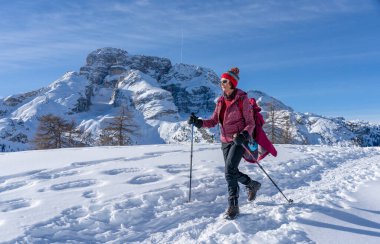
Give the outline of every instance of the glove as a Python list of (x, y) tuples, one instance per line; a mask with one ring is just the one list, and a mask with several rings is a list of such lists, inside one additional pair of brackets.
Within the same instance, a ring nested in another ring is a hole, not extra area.
[(194, 113), (192, 113), (189, 118), (188, 120), (188, 124), (196, 126), (197, 128), (201, 128), (203, 124), (203, 121), (197, 117)]
[(245, 141), (249, 139), (249, 135), (247, 131), (243, 131), (243, 132), (234, 137), (233, 141), (235, 145), (242, 145)]

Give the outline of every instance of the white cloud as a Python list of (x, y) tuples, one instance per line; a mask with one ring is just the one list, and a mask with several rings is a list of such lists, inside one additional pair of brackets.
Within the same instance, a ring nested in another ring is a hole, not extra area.
[(269, 70), (274, 68), (278, 68), (291, 67), (303, 65), (310, 65), (316, 63), (344, 62), (350, 61), (351, 62), (359, 62), (362, 60), (366, 60), (380, 58), (380, 51), (368, 52), (359, 52), (351, 51), (344, 54), (336, 54), (332, 53), (327, 55), (328, 54), (318, 54), (314, 56), (299, 56), (292, 58), (285, 57), (281, 57), (281, 59), (275, 59), (265, 58), (265, 53), (261, 54), (262, 59), (259, 57), (254, 59), (252, 58), (247, 60), (241, 67), (248, 68), (253, 71), (264, 70)]
[(53, 55), (64, 53), (74, 53), (78, 50), (93, 47), (114, 46), (125, 47), (129, 50), (143, 50), (167, 47), (179, 42), (182, 29), (186, 41), (201, 40), (207, 40), (211, 41), (216, 38), (237, 35), (242, 39), (247, 31), (255, 32), (255, 29), (275, 27), (279, 25), (295, 22), (308, 21), (335, 13), (362, 11), (372, 6), (365, 2), (356, 3), (347, 0), (323, 1), (253, 1), (214, 1), (134, 1), (130, 2), (118, 1), (104, 1), (49, 3), (47, 7), (40, 2), (26, 4), (21, 7), (1, 8), (2, 24), (0, 30), (0, 64), (3, 69), (6, 64), (28, 61), (34, 59), (48, 59)]

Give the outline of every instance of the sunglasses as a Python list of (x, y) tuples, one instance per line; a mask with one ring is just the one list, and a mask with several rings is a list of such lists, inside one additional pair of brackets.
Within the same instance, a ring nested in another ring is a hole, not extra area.
[(221, 82), (221, 83), (226, 84), (230, 81), (226, 79), (222, 79)]

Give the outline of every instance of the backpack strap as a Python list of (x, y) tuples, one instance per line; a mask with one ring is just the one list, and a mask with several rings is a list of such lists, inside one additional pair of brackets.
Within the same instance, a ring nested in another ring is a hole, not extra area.
[(241, 97), (240, 98), (238, 102), (238, 105), (241, 113), (243, 114), (243, 99), (245, 98)]

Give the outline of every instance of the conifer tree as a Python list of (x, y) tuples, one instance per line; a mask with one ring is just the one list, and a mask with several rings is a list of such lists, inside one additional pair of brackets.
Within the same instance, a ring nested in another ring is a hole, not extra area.
[(118, 146), (128, 145), (132, 144), (131, 135), (135, 135), (137, 127), (134, 123), (133, 115), (131, 111), (125, 106), (121, 106), (119, 114), (113, 118), (103, 130), (100, 136), (100, 144), (103, 145), (120, 145)]
[(74, 121), (68, 122), (62, 118), (58, 116), (51, 114), (46, 115), (42, 116), (38, 119), (39, 123), (35, 137), (33, 141), (37, 149), (49, 149), (67, 147), (74, 146), (73, 135), (75, 132), (75, 125)]

